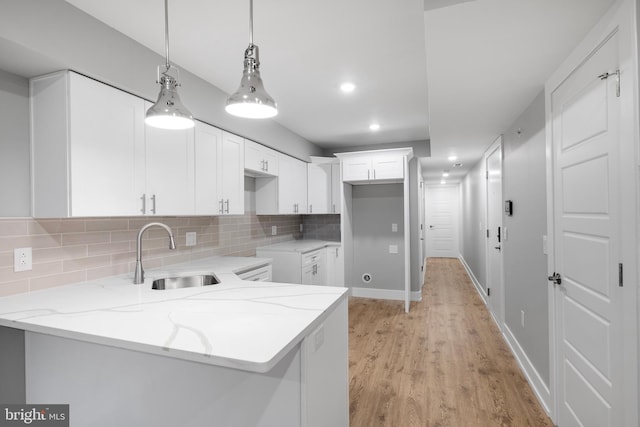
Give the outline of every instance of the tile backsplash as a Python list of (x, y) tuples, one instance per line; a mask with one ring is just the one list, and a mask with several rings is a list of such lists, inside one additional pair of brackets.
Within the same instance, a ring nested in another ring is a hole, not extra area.
[(314, 239), (332, 241), (341, 241), (340, 214), (331, 214), (329, 215), (307, 215), (303, 216), (303, 239)]
[[(300, 227), (302, 216), (259, 216), (249, 214), (241, 216), (215, 217), (154, 217), (51, 219), (12, 218), (0, 219), (0, 297), (114, 275), (133, 272), (135, 264), (136, 238), (138, 230), (148, 222), (162, 222), (171, 227), (176, 238), (177, 250), (173, 251), (168, 250), (168, 240), (165, 230), (155, 227), (146, 231), (143, 237), (143, 260), (146, 269), (217, 255), (244, 256), (255, 256), (255, 247), (301, 238)], [(13, 258), (14, 248), (31, 247), (33, 252), (33, 270), (17, 273), (13, 271)], [(197, 242), (196, 246), (186, 246), (185, 232), (197, 232)], [(272, 226), (277, 226), (277, 235), (272, 237)]]

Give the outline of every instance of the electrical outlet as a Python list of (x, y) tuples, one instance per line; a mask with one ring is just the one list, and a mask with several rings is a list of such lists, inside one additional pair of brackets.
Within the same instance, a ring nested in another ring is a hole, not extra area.
[(398, 232), (398, 224), (396, 223), (392, 223), (392, 232)]
[(389, 253), (392, 254), (398, 254), (398, 245), (389, 245)]
[(20, 248), (14, 249), (14, 272), (27, 271), (32, 270), (32, 247), (26, 248)]
[(272, 236), (276, 236), (277, 234), (277, 226), (275, 225), (273, 225), (271, 231)]
[(303, 231), (303, 226), (302, 222), (299, 226), (299, 229), (302, 234)]
[(186, 232), (186, 246), (195, 246), (197, 242), (197, 236), (196, 232)]

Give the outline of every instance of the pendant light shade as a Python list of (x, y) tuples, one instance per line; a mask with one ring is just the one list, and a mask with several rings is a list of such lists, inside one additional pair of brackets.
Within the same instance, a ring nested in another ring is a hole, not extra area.
[(236, 116), (247, 118), (268, 118), (276, 116), (278, 114), (276, 101), (266, 92), (260, 75), (259, 66), (260, 66), (258, 46), (253, 44), (253, 0), (250, 0), (250, 38), (249, 45), (244, 54), (244, 68), (239, 89), (228, 98), (225, 110), (229, 113)]
[(155, 104), (147, 110), (145, 119), (145, 123), (152, 127), (177, 130), (192, 128), (195, 124), (192, 114), (182, 103), (177, 90), (179, 84), (176, 78), (169, 74), (172, 69), (177, 72), (176, 68), (171, 66), (169, 59), (168, 7), (168, 0), (164, 0), (165, 12), (165, 47), (166, 61), (164, 66), (158, 66), (157, 77), (156, 82), (160, 84), (161, 88), (158, 98)]

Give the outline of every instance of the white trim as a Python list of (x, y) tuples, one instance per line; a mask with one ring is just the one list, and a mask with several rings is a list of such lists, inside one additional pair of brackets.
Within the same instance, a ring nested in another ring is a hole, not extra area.
[[(405, 301), (405, 291), (401, 290), (379, 289), (373, 288), (351, 287), (351, 296), (355, 297), (364, 298)], [(421, 291), (410, 291), (410, 301), (421, 301), (422, 299)]]
[[(466, 262), (463, 256), (461, 254), (458, 258), (463, 265), (467, 273), (475, 287), (478, 293), (482, 299), (486, 307), (488, 307), (487, 301), (487, 297), (486, 292), (479, 282), (471, 269)], [(493, 316), (492, 310), (488, 310), (492, 315)]]
[(506, 342), (524, 374), (528, 382), (541, 405), (547, 414), (547, 415), (551, 415), (551, 406), (552, 402), (551, 397), (551, 392), (549, 386), (544, 381), (528, 357), (513, 333), (512, 333), (506, 323), (503, 326), (503, 336)]

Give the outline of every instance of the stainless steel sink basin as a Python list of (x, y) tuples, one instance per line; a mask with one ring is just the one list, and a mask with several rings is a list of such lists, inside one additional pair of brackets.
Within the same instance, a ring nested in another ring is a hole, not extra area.
[(205, 274), (201, 275), (183, 276), (161, 278), (157, 279), (152, 282), (152, 289), (157, 290), (173, 289), (193, 287), (199, 287), (219, 284), (220, 282), (216, 276), (212, 274)]

